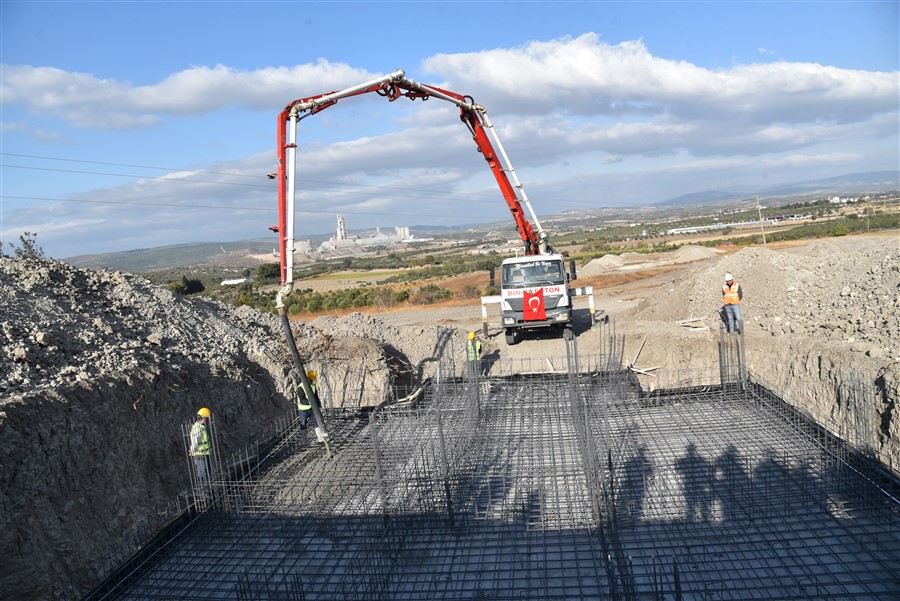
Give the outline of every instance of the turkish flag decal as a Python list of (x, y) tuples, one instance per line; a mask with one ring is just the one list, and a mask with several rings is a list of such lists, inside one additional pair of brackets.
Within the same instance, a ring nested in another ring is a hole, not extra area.
[(524, 321), (529, 321), (546, 320), (546, 314), (544, 301), (543, 288), (538, 288), (533, 294), (526, 290), (524, 291), (523, 302), (523, 307)]

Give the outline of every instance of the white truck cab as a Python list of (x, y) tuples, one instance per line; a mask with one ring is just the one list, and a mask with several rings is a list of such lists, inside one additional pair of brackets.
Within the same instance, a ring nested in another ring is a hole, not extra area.
[(572, 319), (572, 304), (569, 289), (570, 281), (576, 279), (575, 274), (566, 272), (564, 256), (558, 254), (545, 254), (508, 258), (501, 263), (501, 324), (505, 331), (506, 343), (515, 344), (516, 334), (519, 330), (558, 327), (570, 327)]

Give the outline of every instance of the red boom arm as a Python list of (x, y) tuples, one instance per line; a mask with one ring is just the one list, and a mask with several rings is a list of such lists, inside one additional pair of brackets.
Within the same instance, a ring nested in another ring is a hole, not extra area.
[(436, 97), (452, 102), (459, 107), (461, 120), (466, 124), (472, 134), (478, 151), (482, 153), (496, 180), (516, 224), (517, 229), (525, 245), (525, 254), (530, 255), (539, 254), (548, 246), (542, 233), (536, 232), (524, 214), (522, 205), (499, 157), (485, 130), (485, 125), (491, 127), (484, 109), (470, 98), (432, 86), (421, 84), (405, 78), (401, 70), (375, 81), (351, 88), (296, 100), (287, 105), (278, 116), (277, 131), (277, 169), (279, 222), (277, 228), (269, 228), (278, 232), (280, 241), (281, 280), (284, 285), (290, 277), (287, 258), (289, 253), (293, 253), (293, 224), (287, 222), (294, 217), (289, 214), (287, 151), (296, 149), (296, 144), (286, 138), (290, 122), (294, 128), (297, 120), (313, 115), (334, 105), (339, 99), (374, 92), (392, 101), (404, 96), (412, 100)]

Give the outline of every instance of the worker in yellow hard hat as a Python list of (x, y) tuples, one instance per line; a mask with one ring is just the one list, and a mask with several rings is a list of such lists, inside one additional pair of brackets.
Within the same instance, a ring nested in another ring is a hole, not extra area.
[[(305, 431), (310, 424), (315, 429), (316, 424), (312, 409), (311, 399), (307, 396), (305, 388), (301, 385), (297, 394), (297, 406), (299, 413), (300, 429)], [(309, 370), (305, 373), (309, 381), (312, 393), (315, 397), (316, 402), (318, 402), (317, 387), (317, 373), (313, 370)]]
[(189, 455), (193, 458), (195, 470), (195, 475), (198, 483), (202, 483), (209, 479), (210, 473), (210, 439), (207, 424), (211, 416), (210, 408), (204, 407), (198, 410), (195, 423), (192, 426), (190, 432), (190, 442)]
[(466, 356), (468, 376), (471, 380), (476, 379), (481, 373), (481, 366), (482, 344), (475, 331), (468, 332), (468, 338), (466, 346)]

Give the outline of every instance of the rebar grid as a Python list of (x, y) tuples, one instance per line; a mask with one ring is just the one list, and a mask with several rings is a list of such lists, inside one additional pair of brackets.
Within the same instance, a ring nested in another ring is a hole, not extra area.
[(334, 456), (329, 460), (313, 436), (291, 428), (258, 469), (247, 469), (240, 479), (215, 481), (211, 508), (155, 558), (155, 564), (119, 595), (124, 599), (654, 599), (895, 599), (900, 592), (900, 506), (851, 448), (790, 407), (764, 386), (740, 381), (717, 385), (714, 371), (671, 374), (672, 387), (643, 393), (624, 372), (588, 370), (476, 380), (442, 377), (406, 403), (385, 406), (369, 414), (329, 415)]
[(851, 465), (848, 448), (784, 404), (781, 400), (757, 387), (752, 394), (723, 394), (723, 389), (655, 397), (649, 411), (644, 401), (611, 413), (614, 466), (609, 476), (615, 496), (611, 505), (624, 552), (630, 556), (634, 582), (657, 580), (657, 558), (678, 558), (680, 589), (716, 599), (827, 598), (895, 598), (900, 591), (900, 514), (897, 502), (875, 486), (866, 486), (866, 475)]

